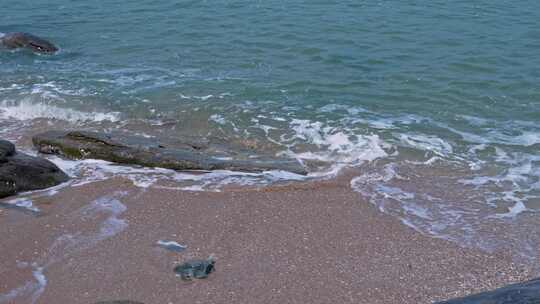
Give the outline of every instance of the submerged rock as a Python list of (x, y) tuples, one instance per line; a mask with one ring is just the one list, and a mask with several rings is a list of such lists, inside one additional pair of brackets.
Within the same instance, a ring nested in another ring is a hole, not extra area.
[(190, 280), (194, 278), (200, 279), (207, 278), (209, 274), (215, 270), (215, 260), (212, 255), (206, 260), (194, 260), (186, 262), (180, 265), (175, 267), (174, 270), (178, 275), (180, 275), (183, 280)]
[(68, 176), (55, 165), (51, 162), (45, 159), (39, 158), (16, 152), (14, 145), (8, 141), (0, 140), (0, 198), (10, 196), (22, 191), (28, 191), (48, 188), (59, 184), (68, 180)]
[(137, 136), (131, 136), (83, 131), (50, 131), (33, 136), (33, 143), (41, 153), (58, 154), (71, 159), (99, 159), (119, 163), (171, 169), (180, 171), (187, 170), (228, 170), (248, 172), (260, 172), (270, 170), (282, 170), (304, 175), (308, 173), (297, 160), (282, 159), (262, 160), (257, 159), (245, 160), (232, 160), (216, 157), (206, 152), (204, 146), (188, 143), (181, 144), (177, 147), (167, 147), (153, 139)]
[(0, 140), (0, 162), (4, 162), (7, 161), (7, 157), (12, 156), (15, 152), (15, 147), (11, 142), (3, 140)]
[(448, 300), (438, 304), (536, 304), (540, 303), (540, 278), (538, 278), (533, 280), (522, 283), (511, 285), (491, 291), (477, 294), (457, 299)]
[(35, 52), (40, 53), (50, 54), (58, 51), (58, 48), (50, 42), (34, 35), (28, 33), (18, 32), (8, 33), (0, 37), (0, 45), (9, 49), (24, 48), (31, 50)]

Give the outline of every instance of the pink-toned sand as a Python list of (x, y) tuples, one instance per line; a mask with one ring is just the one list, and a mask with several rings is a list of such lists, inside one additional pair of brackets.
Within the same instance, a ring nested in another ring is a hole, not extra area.
[[(451, 242), (422, 235), (405, 226), (396, 219), (382, 214), (357, 193), (351, 191), (346, 177), (332, 181), (269, 187), (261, 189), (228, 189), (218, 193), (135, 188), (128, 180), (116, 179), (67, 189), (54, 196), (37, 199), (34, 203), (44, 212), (40, 217), (10, 209), (0, 209), (0, 294), (6, 294), (25, 284), (37, 282), (32, 272), (41, 265), (46, 282), (35, 303), (55, 303), (86, 304), (108, 300), (129, 299), (149, 304), (180, 303), (425, 303), (494, 288), (512, 282), (522, 281), (530, 276), (527, 268), (512, 263), (511, 258), (503, 253), (490, 254), (474, 249), (465, 249)], [(217, 257), (216, 270), (208, 279), (185, 282), (175, 275), (173, 268), (184, 261), (194, 258), (205, 258), (212, 253)], [(128, 208), (115, 218), (107, 211), (91, 213), (84, 206), (101, 197), (114, 197)], [(116, 235), (96, 239), (107, 220), (125, 220), (127, 227)], [(178, 254), (156, 246), (158, 240), (176, 241), (187, 246), (186, 250)], [(31, 291), (20, 295), (6, 303), (32, 303)], [(86, 240), (86, 244), (68, 241), (73, 240)]]

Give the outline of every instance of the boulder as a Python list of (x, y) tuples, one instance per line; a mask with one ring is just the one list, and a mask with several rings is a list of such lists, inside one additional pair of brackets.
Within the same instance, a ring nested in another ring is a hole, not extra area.
[(48, 188), (59, 184), (68, 180), (68, 176), (55, 165), (51, 162), (45, 159), (39, 158), (16, 152), (14, 145), (8, 141), (0, 140), (0, 198), (10, 196), (22, 191), (38, 190)]
[(28, 33), (18, 32), (14, 32), (12, 33), (8, 33), (0, 37), (0, 46), (6, 47), (10, 49), (25, 48), (33, 51), (38, 53), (49, 54), (56, 52), (58, 48), (50, 42), (34, 35)]
[(15, 147), (11, 142), (3, 140), (0, 140), (0, 162), (5, 162), (7, 161), (7, 157), (13, 156), (13, 155), (15, 152)]
[(461, 298), (441, 302), (438, 304), (536, 304), (540, 303), (540, 278), (522, 283), (514, 284), (491, 291), (477, 294)]
[(117, 163), (165, 168), (179, 171), (194, 170), (202, 170), (206, 171), (217, 170), (229, 170), (247, 172), (260, 172), (270, 170), (283, 170), (299, 174), (306, 175), (307, 171), (298, 161), (287, 159), (241, 159), (234, 160), (213, 155), (204, 145), (194, 144), (190, 142), (182, 142), (170, 147), (153, 139), (140, 136), (133, 136), (115, 133), (114, 134), (84, 131), (50, 131), (33, 136), (33, 143), (41, 153), (56, 154), (72, 159), (99, 159)]

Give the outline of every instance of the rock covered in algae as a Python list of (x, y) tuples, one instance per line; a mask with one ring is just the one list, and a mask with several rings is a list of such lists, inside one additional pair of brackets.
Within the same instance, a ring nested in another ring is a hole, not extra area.
[(211, 255), (208, 259), (204, 260), (194, 260), (188, 261), (182, 264), (175, 267), (174, 271), (184, 280), (192, 280), (192, 278), (202, 279), (207, 278), (209, 274), (215, 270), (215, 258)]
[(260, 158), (238, 159), (223, 158), (215, 155), (202, 143), (194, 143), (188, 140), (169, 146), (154, 139), (117, 133), (105, 133), (85, 131), (47, 131), (33, 137), (33, 143), (41, 153), (58, 154), (71, 159), (99, 159), (124, 164), (139, 165), (149, 167), (157, 167), (181, 171), (186, 170), (227, 170), (247, 172), (260, 172), (272, 170), (281, 170), (303, 175), (307, 174), (306, 169), (296, 160), (284, 158), (276, 158), (264, 159)]

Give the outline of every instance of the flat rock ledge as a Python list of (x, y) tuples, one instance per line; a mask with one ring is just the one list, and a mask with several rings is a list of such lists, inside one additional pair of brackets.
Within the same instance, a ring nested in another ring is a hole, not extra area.
[(215, 156), (203, 145), (194, 144), (189, 142), (180, 143), (177, 147), (169, 147), (153, 139), (140, 136), (135, 136), (85, 131), (50, 131), (33, 136), (33, 143), (41, 153), (56, 154), (71, 159), (98, 159), (123, 164), (138, 165), (148, 167), (156, 167), (170, 169), (179, 171), (196, 170), (210, 171), (215, 170), (228, 170), (244, 172), (260, 172), (272, 170), (281, 170), (303, 175), (307, 174), (306, 170), (297, 160), (283, 159), (260, 159), (256, 158), (244, 160), (235, 160), (228, 157), (221, 157)]
[(43, 189), (55, 186), (68, 180), (70, 178), (50, 161), (40, 158), (27, 155), (23, 153), (18, 153), (12, 143), (8, 141), (0, 139), (0, 198), (10, 196), (22, 191), (27, 191)]
[(473, 295), (462, 298), (454, 299), (438, 303), (439, 304), (536, 304), (540, 303), (540, 277), (526, 282), (511, 285), (500, 288), (493, 291), (486, 292)]

